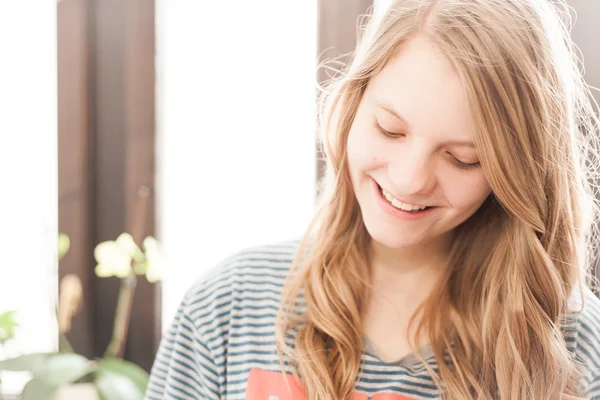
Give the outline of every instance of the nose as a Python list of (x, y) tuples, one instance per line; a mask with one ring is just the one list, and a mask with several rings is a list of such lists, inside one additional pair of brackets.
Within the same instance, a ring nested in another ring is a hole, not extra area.
[(388, 172), (389, 178), (395, 189), (397, 194), (401, 196), (426, 195), (430, 194), (436, 186), (436, 179), (434, 167), (434, 161), (425, 149), (420, 149), (412, 147), (388, 164)]

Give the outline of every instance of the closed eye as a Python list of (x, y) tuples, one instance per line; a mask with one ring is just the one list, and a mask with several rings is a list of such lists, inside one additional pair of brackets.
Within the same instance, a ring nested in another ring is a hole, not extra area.
[(472, 163), (466, 163), (458, 159), (450, 153), (448, 153), (450, 157), (450, 161), (456, 166), (461, 169), (466, 170), (474, 169), (475, 168), (480, 167), (481, 163), (480, 162)]
[[(480, 162), (472, 163), (467, 163), (460, 160), (451, 154), (452, 153), (446, 152), (450, 157), (450, 161), (457, 167), (463, 170), (469, 170), (480, 167)], [(393, 139), (394, 138), (399, 138), (405, 136), (405, 134), (393, 132), (389, 131), (385, 129), (375, 120), (374, 122), (374, 126), (377, 131), (387, 138)]]
[(405, 135), (401, 133), (397, 133), (386, 130), (375, 120), (374, 122), (374, 126), (380, 133), (386, 137), (391, 138), (397, 138), (405, 136)]

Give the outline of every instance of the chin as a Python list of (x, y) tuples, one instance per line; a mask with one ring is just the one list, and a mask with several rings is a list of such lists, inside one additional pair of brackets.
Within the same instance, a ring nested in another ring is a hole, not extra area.
[(422, 241), (410, 240), (411, 239), (405, 240), (403, 238), (399, 238), (393, 239), (388, 237), (380, 238), (371, 236), (374, 241), (380, 245), (390, 249), (398, 249), (407, 248), (419, 245)]
[(374, 226), (365, 222), (365, 224), (367, 231), (372, 239), (381, 245), (388, 248), (395, 249), (410, 247), (420, 244), (426, 239), (420, 235), (417, 235), (413, 232), (407, 232), (405, 231), (399, 232), (395, 230), (380, 226)]

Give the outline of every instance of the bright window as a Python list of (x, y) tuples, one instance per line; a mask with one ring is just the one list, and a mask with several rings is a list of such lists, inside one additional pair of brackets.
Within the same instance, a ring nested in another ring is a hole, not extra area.
[[(0, 349), (0, 358), (23, 353), (54, 350), (57, 344), (55, 311), (57, 276), (57, 135), (56, 2), (2, 1), (0, 5), (0, 52), (2, 60), (0, 64), (0, 158), (0, 253), (2, 257), (0, 265), (0, 313), (10, 310), (17, 310), (17, 319), (21, 326), (13, 343)], [(4, 376), (3, 391), (13, 393), (18, 392), (23, 383), (17, 376)]]
[(317, 0), (295, 2), (276, 0), (237, 1), (157, 0), (157, 106), (158, 152), (157, 183), (159, 188), (158, 233), (163, 242), (169, 266), (163, 284), (163, 326), (169, 323), (180, 300), (191, 284), (220, 261), (242, 248), (301, 237), (314, 211), (316, 163), (315, 148), (316, 41)]

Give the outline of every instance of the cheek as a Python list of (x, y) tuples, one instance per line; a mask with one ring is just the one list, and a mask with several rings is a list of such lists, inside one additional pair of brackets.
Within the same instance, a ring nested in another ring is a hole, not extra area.
[(378, 137), (368, 123), (361, 123), (361, 121), (357, 121), (350, 130), (347, 142), (347, 151), (348, 161), (350, 169), (357, 171), (371, 171), (385, 166), (393, 147), (382, 138)]
[(351, 170), (358, 171), (365, 171), (371, 169), (379, 163), (378, 159), (377, 152), (373, 145), (372, 141), (369, 140), (367, 131), (359, 126), (355, 125), (350, 130), (347, 143), (347, 149), (348, 163)]
[(447, 200), (455, 209), (466, 212), (475, 212), (490, 194), (491, 190), (487, 181), (483, 173), (471, 174), (458, 171), (462, 176), (456, 178), (450, 183), (445, 185), (445, 196)]

